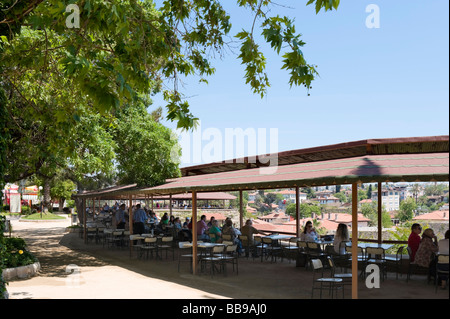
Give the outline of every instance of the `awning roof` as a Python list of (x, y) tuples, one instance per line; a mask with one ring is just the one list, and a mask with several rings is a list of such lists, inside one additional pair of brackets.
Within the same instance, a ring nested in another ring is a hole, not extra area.
[[(155, 187), (139, 188), (134, 185), (121, 186), (94, 192), (78, 194), (79, 197), (93, 197), (126, 198), (130, 195), (143, 198), (148, 195), (163, 195), (189, 193), (193, 191), (204, 192), (230, 191), (259, 189), (303, 187), (342, 184), (380, 182), (407, 182), (448, 181), (449, 169), (449, 136), (442, 136), (367, 140), (278, 153), (278, 167), (259, 167), (242, 169), (236, 158), (233, 163), (213, 163), (183, 169), (185, 175), (192, 175), (168, 180), (165, 184)], [(219, 172), (212, 173), (215, 169)]]
[(408, 182), (421, 181), (448, 181), (449, 167), (449, 153), (432, 153), (425, 154), (385, 155), (361, 156), (352, 158), (279, 166), (274, 174), (265, 174), (263, 169), (258, 168), (194, 176), (188, 176), (175, 179), (161, 186), (126, 192), (130, 194), (146, 193), (151, 194), (162, 194), (197, 191), (231, 191), (251, 189), (260, 189), (316, 186), (340, 184), (380, 182), (395, 182), (404, 181)]
[[(369, 155), (410, 154), (426, 153), (449, 152), (449, 135), (441, 136), (411, 137), (402, 138), (370, 139), (337, 144), (280, 152), (276, 154), (279, 166), (292, 164), (322, 161)], [(267, 155), (240, 158), (182, 168), (181, 169), (182, 176), (198, 175), (260, 167), (269, 166)]]

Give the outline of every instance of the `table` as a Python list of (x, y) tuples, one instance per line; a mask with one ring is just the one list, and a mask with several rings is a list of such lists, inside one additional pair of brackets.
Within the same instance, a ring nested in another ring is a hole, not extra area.
[[(385, 251), (393, 247), (395, 245), (391, 244), (387, 244), (371, 243), (358, 243), (358, 247), (365, 249), (370, 247), (371, 248), (383, 248)], [(346, 245), (350, 247), (352, 246), (350, 241)]]
[(295, 236), (287, 235), (274, 234), (272, 235), (262, 237), (265, 238), (271, 238), (272, 240), (276, 240), (289, 239)]

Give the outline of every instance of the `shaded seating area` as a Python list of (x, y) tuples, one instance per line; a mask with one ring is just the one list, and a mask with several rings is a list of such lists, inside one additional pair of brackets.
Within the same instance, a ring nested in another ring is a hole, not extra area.
[[(256, 165), (250, 165), (249, 158), (243, 161), (238, 160), (200, 165), (182, 169), (182, 177), (167, 180), (165, 184), (153, 187), (142, 188), (132, 187), (117, 191), (92, 193), (77, 195), (81, 198), (100, 196), (122, 198), (131, 201), (135, 198), (190, 193), (192, 198), (192, 218), (197, 221), (197, 196), (203, 192), (226, 191), (239, 191), (239, 201), (240, 226), (243, 227), (243, 215), (242, 194), (243, 190), (282, 188), (293, 188), (298, 195), (300, 187), (335, 185), (351, 185), (352, 193), (352, 232), (358, 233), (357, 199), (358, 185), (362, 183), (378, 183), (379, 190), (383, 182), (412, 181), (448, 181), (448, 136), (425, 137), (366, 140), (277, 153), (278, 163), (275, 174), (265, 174), (262, 170), (263, 166), (256, 156)], [(351, 238), (352, 247), (347, 250), (349, 266), (352, 271), (352, 298), (358, 298), (358, 269), (363, 273), (363, 268), (367, 260), (367, 249), (361, 249), (356, 235)], [(261, 260), (267, 257), (276, 262), (278, 255), (282, 256), (283, 249), (267, 249), (275, 246), (263, 238), (264, 242), (255, 245), (256, 251), (261, 253)], [(302, 247), (298, 244), (312, 269), (319, 269), (317, 260), (322, 257), (326, 257), (328, 253), (313, 247)], [(197, 274), (199, 269), (198, 264), (196, 223), (193, 223), (192, 232), (192, 273)], [(370, 255), (370, 262), (382, 266), (384, 278), (386, 271), (384, 254), (374, 250)], [(381, 226), (381, 195), (378, 204), (378, 245), (382, 245)], [(295, 218), (299, 221), (299, 204), (297, 200)], [(297, 222), (295, 238), (301, 233)], [(248, 253), (252, 247), (244, 245)]]

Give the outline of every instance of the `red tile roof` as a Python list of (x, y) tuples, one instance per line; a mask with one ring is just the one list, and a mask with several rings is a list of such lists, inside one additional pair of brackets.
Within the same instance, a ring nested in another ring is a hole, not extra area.
[(438, 211), (433, 211), (429, 213), (424, 214), (414, 217), (413, 220), (421, 220), (440, 221), (449, 221), (449, 210), (436, 210)]

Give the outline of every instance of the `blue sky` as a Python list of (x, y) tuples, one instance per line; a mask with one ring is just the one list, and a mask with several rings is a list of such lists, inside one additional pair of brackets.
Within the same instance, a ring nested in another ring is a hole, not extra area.
[[(273, 7), (273, 13), (295, 18), (297, 31), (306, 43), (302, 50), (308, 63), (317, 64), (320, 77), (314, 81), (309, 97), (304, 87), (290, 87), (288, 83), (288, 73), (280, 69), (282, 57), (278, 56), (266, 45), (262, 49), (267, 59), (267, 71), (271, 85), (265, 99), (253, 94), (243, 79), (244, 68), (230, 51), (224, 58), (213, 61), (217, 73), (208, 79), (209, 84), (198, 84), (198, 78), (186, 79), (183, 93), (188, 96), (193, 114), (201, 119), (201, 129), (213, 128), (225, 135), (226, 128), (264, 129), (276, 128), (278, 132), (278, 151), (283, 151), (374, 138), (444, 135), (449, 134), (449, 2), (444, 0), (415, 1), (399, 0), (352, 0), (342, 1), (337, 11), (315, 13), (314, 7), (305, 5), (307, 1), (280, 0), (276, 2), (292, 8)], [(233, 28), (231, 34), (235, 34), (243, 28), (250, 29), (253, 18), (244, 10), (237, 8), (234, 0), (221, 1), (232, 18)], [(380, 10), (380, 29), (370, 29), (366, 27), (366, 7), (370, 4), (376, 4)], [(164, 105), (161, 97), (156, 96), (154, 106)], [(181, 166), (200, 164), (185, 159)], [(167, 127), (175, 128), (175, 123), (163, 122)]]

